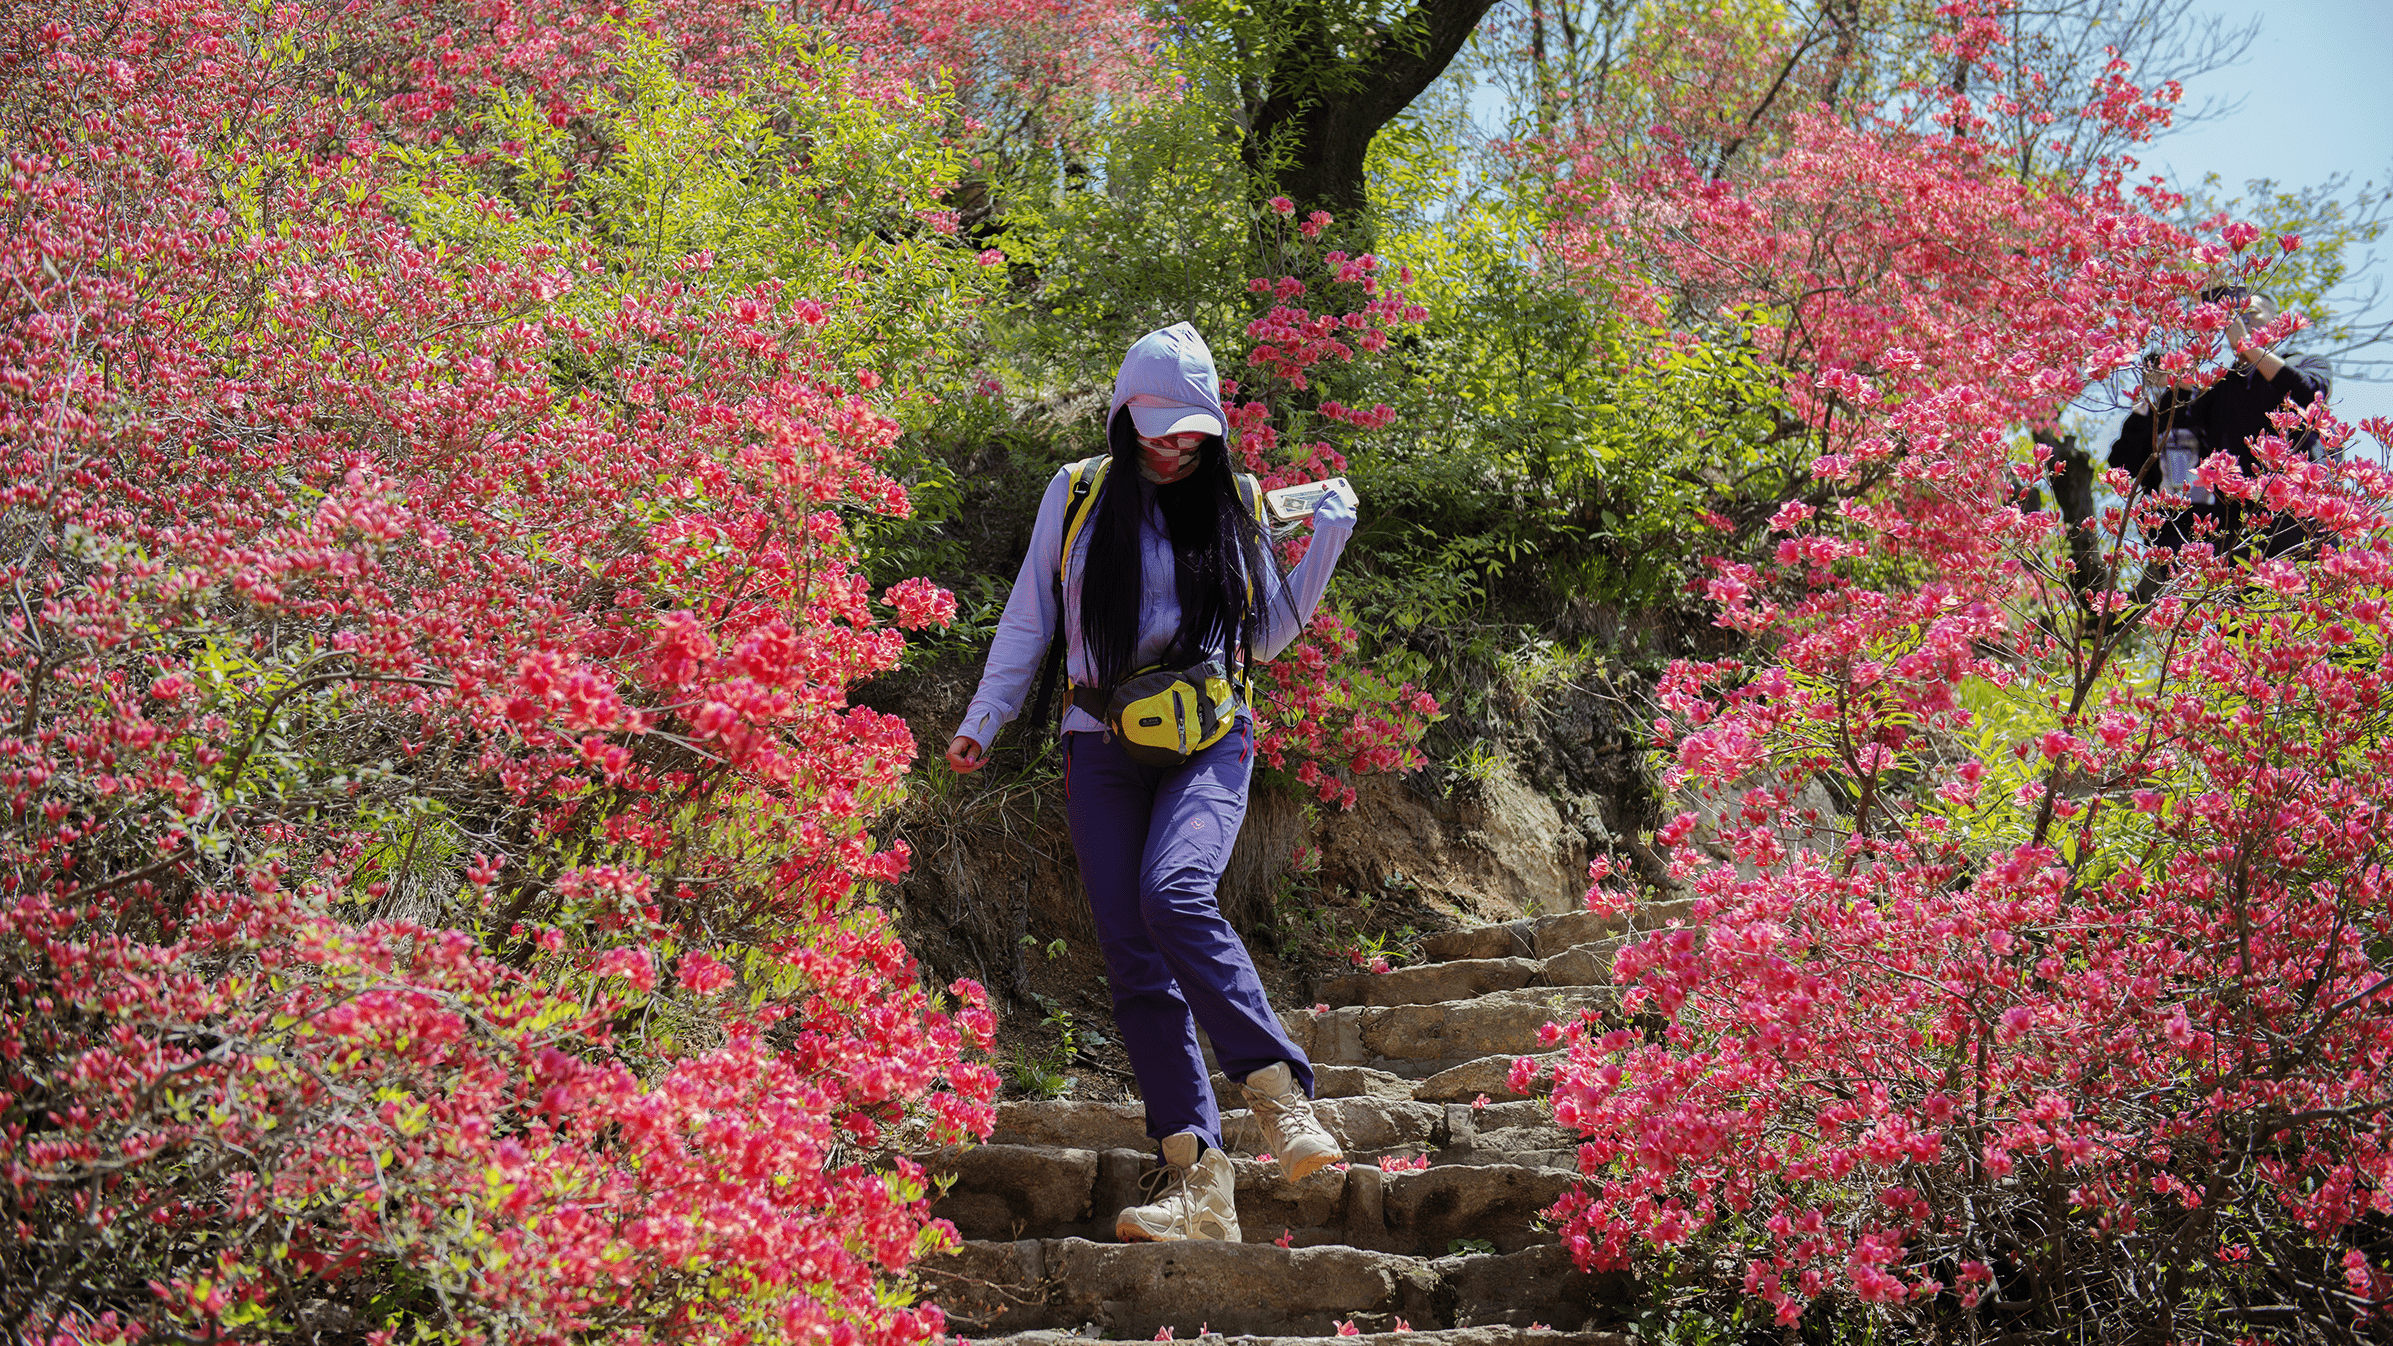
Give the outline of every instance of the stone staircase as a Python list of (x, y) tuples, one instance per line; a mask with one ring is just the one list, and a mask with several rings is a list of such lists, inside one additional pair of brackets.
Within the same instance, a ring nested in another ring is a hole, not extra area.
[[(1141, 1178), (1155, 1163), (1140, 1104), (1057, 1101), (1003, 1103), (990, 1143), (928, 1155), (927, 1167), (954, 1180), (934, 1211), (953, 1222), (967, 1244), (926, 1264), (924, 1282), (957, 1336), (1031, 1346), (1068, 1339), (1219, 1335), (1256, 1343), (1389, 1333), (1385, 1346), (1498, 1346), (1518, 1339), (1564, 1346), (1617, 1346), (1626, 1339), (1596, 1328), (1620, 1320), (1635, 1291), (1626, 1277), (1581, 1274), (1538, 1216), (1576, 1181), (1576, 1139), (1554, 1125), (1545, 1104), (1509, 1087), (1515, 1059), (1539, 1056), (1541, 1077), (1554, 1059), (1539, 1037), (1543, 1024), (1611, 1003), (1610, 956), (1627, 929), (1621, 919), (1570, 913), (1448, 932), (1425, 940), (1423, 965), (1326, 979), (1315, 988), (1322, 1004), (1282, 1015), (1315, 1064), (1320, 1116), (1345, 1145), (1348, 1162), (1292, 1183), (1253, 1158), (1263, 1139), (1234, 1082), (1215, 1074), (1245, 1242), (1115, 1243), (1115, 1214), (1138, 1201)], [(1427, 1157), (1428, 1168), (1381, 1168), (1382, 1161)], [(1640, 928), (1673, 913), (1639, 911)]]

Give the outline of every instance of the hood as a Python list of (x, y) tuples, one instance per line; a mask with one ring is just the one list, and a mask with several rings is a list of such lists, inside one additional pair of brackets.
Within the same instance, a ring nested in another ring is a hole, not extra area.
[(1215, 435), (1226, 434), (1227, 418), (1220, 400), (1220, 381), (1211, 352), (1192, 324), (1183, 322), (1143, 335), (1127, 352), (1118, 371), (1106, 421), (1127, 404), (1140, 434), (1152, 437), (1192, 430)]

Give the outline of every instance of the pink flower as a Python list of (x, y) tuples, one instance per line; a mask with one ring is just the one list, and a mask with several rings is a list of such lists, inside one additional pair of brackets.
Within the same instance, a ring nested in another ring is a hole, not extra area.
[(1295, 213), (1295, 203), (1289, 198), (1285, 196), (1274, 196), (1269, 201), (1269, 208), (1274, 212), (1284, 217), (1291, 216)]
[(710, 995), (733, 981), (733, 974), (725, 964), (703, 952), (693, 952), (682, 956), (676, 967), (676, 976), (679, 984), (698, 995)]
[[(516, 29), (445, 9), (394, 35), (355, 8), (310, 6), (308, 22), (389, 56), (374, 106), (242, 62), (203, 7), (168, 6), (163, 27), (111, 29), (71, 14), (26, 35), (46, 52), (0, 93), (10, 115), (82, 88), (94, 121), (15, 162), (0, 264), (26, 300), (0, 316), (0, 400), (56, 402), (87, 362), (137, 332), (141, 367), (109, 371), (107, 423), (59, 418), (50, 461), (15, 460), (0, 487), (32, 546), (11, 556), (16, 644), (65, 651), (2, 753), (16, 821), (0, 843), (11, 939), (39, 925), (71, 992), (0, 1015), (0, 1062), (29, 1040), (90, 1057), (138, 1020), (257, 1025), (285, 1069), (247, 1073), (209, 1116), (182, 1116), (172, 1094), (214, 1066), (186, 1043), (59, 1085), (59, 1141), (126, 1180), (84, 1213), (118, 1223), (199, 1143), (225, 1162), (173, 1216), (206, 1280), (160, 1280), (172, 1306), (124, 1304), (94, 1325), (109, 1342), (290, 1314), (293, 1288), (372, 1260), (356, 1174), (409, 1210), (474, 1209), (472, 1241), (537, 1253), (477, 1260), (477, 1290), (532, 1338), (669, 1330), (671, 1281), (702, 1263), (739, 1286), (731, 1317), (854, 1342), (931, 1342), (946, 1331), (941, 1310), (879, 1293), (956, 1231), (930, 1213), (928, 1174), (903, 1156), (870, 1173), (821, 1159), (985, 1138), (995, 1122), (986, 997), (940, 994), (868, 896), (903, 872), (907, 850), (884, 836), (916, 752), (909, 726), (852, 696), (903, 657), (858, 525), (907, 501), (883, 464), (902, 432), (825, 353), (832, 302), (787, 291), (749, 240), (657, 258), (598, 215), (569, 244), (458, 251), (417, 235), (390, 203), (420, 175), (460, 183), (525, 151), (450, 116), (495, 87), (523, 87), (529, 116), (615, 138), (605, 96), (621, 55), (587, 15)], [(676, 97), (706, 88), (766, 116), (738, 21), (696, 5), (652, 22)], [(264, 234), (222, 215), (211, 166), (276, 154), (268, 124), (304, 128), (327, 172), (281, 183)], [(24, 894), (71, 895), (76, 917), (116, 927), (160, 902), (169, 882), (174, 919), (101, 943), (59, 938)], [(288, 1206), (289, 1264), (222, 1256), (263, 1209)], [(188, 300), (227, 274), (249, 277), (242, 326), (192, 319)], [(945, 618), (953, 601), (923, 580), (888, 590), (904, 624)], [(840, 272), (845, 251), (809, 226), (785, 236), (804, 274)], [(920, 194), (896, 162), (857, 208), (886, 215)], [(470, 1254), (461, 1231), (425, 1228), (418, 1251), (435, 1262)], [(856, 333), (857, 360), (916, 365), (878, 334)], [(110, 169), (101, 147), (139, 133), (157, 149)], [(904, 99), (875, 107), (909, 138), (931, 132)], [(484, 196), (473, 207), (502, 231), (523, 222), (518, 205)], [(660, 985), (705, 1011), (703, 1033), (656, 1001)], [(255, 967), (230, 979), (176, 974), (180, 960)], [(37, 1181), (27, 1199), (64, 1210), (75, 1191)], [(90, 323), (27, 343), (44, 313)], [(271, 787), (216, 798), (244, 766)], [(948, 369), (923, 405), (969, 385)]]
[(1997, 1035), (2000, 1040), (2006, 1043), (2015, 1041), (2030, 1031), (2035, 1023), (2035, 1012), (2022, 1004), (2007, 1009), (2000, 1017)]
[(599, 977), (621, 977), (636, 990), (644, 993), (652, 991), (656, 984), (656, 968), (654, 960), (646, 949), (628, 948), (615, 948), (602, 953), (592, 964), (592, 973)]
[(1900, 1279), (1875, 1266), (1861, 1266), (1853, 1270), (1853, 1282), (1859, 1298), (1866, 1303), (1897, 1302), (1906, 1297), (1905, 1287)]
[(910, 630), (946, 626), (953, 620), (956, 610), (955, 595), (925, 578), (917, 576), (899, 582), (885, 592), (884, 599), (896, 610), (899, 627)]
[(2340, 1261), (2347, 1286), (2355, 1296), (2371, 1299), (2378, 1297), (2377, 1283), (2380, 1278), (2375, 1271), (2366, 1254), (2356, 1249), (2346, 1250)]

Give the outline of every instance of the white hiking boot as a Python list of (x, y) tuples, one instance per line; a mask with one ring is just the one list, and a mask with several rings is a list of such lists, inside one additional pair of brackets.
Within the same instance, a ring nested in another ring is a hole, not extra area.
[(1299, 1181), (1317, 1170), (1344, 1158), (1342, 1146), (1317, 1119), (1312, 1102), (1297, 1088), (1290, 1064), (1282, 1061), (1248, 1076), (1242, 1086), (1244, 1100), (1263, 1127), (1269, 1152), (1276, 1156), (1288, 1181)]
[(1150, 1189), (1160, 1188), (1153, 1203), (1126, 1208), (1117, 1216), (1116, 1237), (1125, 1242), (1208, 1240), (1239, 1242), (1242, 1238), (1235, 1205), (1235, 1173), (1228, 1155), (1217, 1148), (1207, 1148), (1197, 1134), (1191, 1131), (1171, 1134), (1160, 1142), (1165, 1165), (1151, 1172), (1145, 1181)]

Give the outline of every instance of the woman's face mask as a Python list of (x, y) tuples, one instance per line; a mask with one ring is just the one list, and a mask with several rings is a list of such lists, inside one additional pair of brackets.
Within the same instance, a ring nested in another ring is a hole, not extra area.
[(1180, 480), (1190, 474), (1197, 465), (1205, 436), (1197, 431), (1158, 437), (1139, 436), (1140, 470), (1144, 479), (1157, 484), (1166, 484)]

